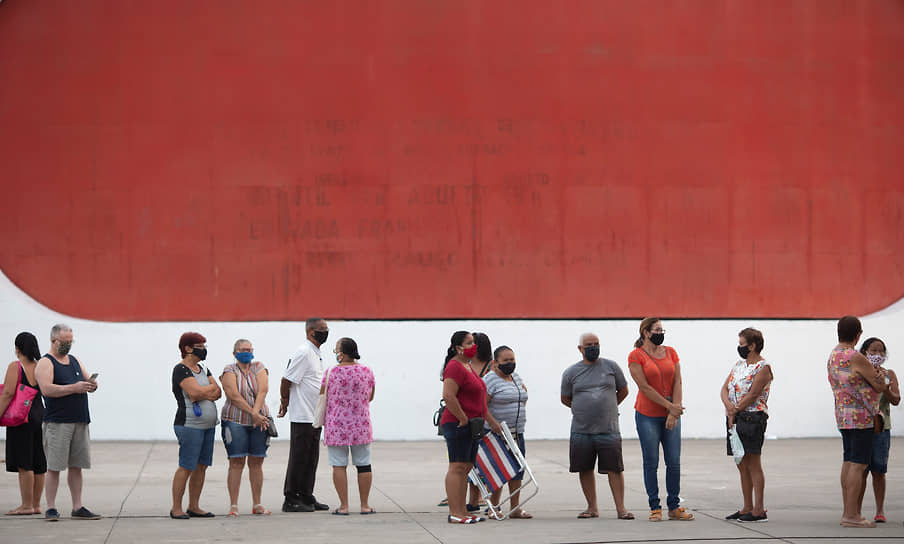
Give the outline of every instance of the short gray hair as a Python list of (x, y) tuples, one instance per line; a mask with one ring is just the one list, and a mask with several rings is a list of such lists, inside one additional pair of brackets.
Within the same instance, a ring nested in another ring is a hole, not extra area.
[(233, 352), (236, 352), (240, 345), (244, 343), (248, 343), (251, 344), (250, 340), (244, 339), (245, 338), (240, 338), (234, 343), (234, 347)]
[(53, 326), (51, 330), (51, 337), (50, 335), (51, 341), (58, 339), (61, 332), (72, 332), (72, 328), (66, 324), (60, 323)]

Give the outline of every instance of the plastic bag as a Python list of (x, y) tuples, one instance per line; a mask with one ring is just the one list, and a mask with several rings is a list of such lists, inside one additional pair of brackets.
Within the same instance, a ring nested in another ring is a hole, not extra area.
[(736, 464), (740, 464), (745, 454), (743, 445), (737, 433), (736, 425), (732, 425), (729, 431), (730, 441), (732, 453)]

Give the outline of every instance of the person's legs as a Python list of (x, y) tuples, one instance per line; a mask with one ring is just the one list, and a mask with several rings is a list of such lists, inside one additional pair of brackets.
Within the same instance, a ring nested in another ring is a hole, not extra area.
[(82, 506), (82, 490), (83, 484), (82, 469), (79, 467), (69, 467), (67, 475), (67, 481), (72, 500), (72, 510), (75, 511), (79, 510)]
[(445, 481), (445, 485), (449, 506), (449, 515), (464, 519), (470, 515), (467, 511), (466, 506), (467, 480), (467, 475), (474, 463), (466, 462), (450, 462)]
[(207, 465), (198, 464), (193, 472), (192, 472), (188, 482), (189, 498), (188, 510), (189, 510), (198, 514), (204, 514), (207, 512), (200, 509), (199, 502), (205, 480)]
[(664, 422), (662, 433), (662, 446), (666, 470), (667, 504), (669, 510), (672, 511), (678, 508), (680, 499), (680, 463), (681, 441), (681, 423), (679, 419), (673, 429), (669, 430), (664, 428)]
[(262, 465), (265, 457), (248, 456), (247, 461), (249, 476), (249, 481), (251, 490), (253, 507), (257, 506), (261, 504), (261, 500), (263, 477)]
[(40, 474), (35, 474), (33, 479), (32, 498), (32, 512), (36, 514), (41, 513), (41, 500), (45, 477), (44, 473)]
[(752, 512), (753, 508), (753, 485), (750, 472), (748, 469), (749, 461), (748, 456), (745, 455), (737, 466), (739, 472), (743, 499), (743, 506), (738, 512), (741, 514)]
[(584, 495), (587, 505), (585, 513), (598, 514), (598, 506), (596, 492), (596, 483), (594, 469), (579, 472), (579, 479), (582, 491)]
[(885, 515), (884, 510), (884, 506), (886, 490), (886, 475), (883, 473), (872, 472), (873, 483), (873, 487), (876, 506), (876, 515), (884, 517)]
[(335, 488), (340, 501), (340, 504), (337, 511), (343, 513), (348, 513), (348, 493), (347, 470), (347, 466), (332, 466), (332, 477)]
[(240, 488), (241, 477), (245, 466), (246, 457), (231, 457), (229, 460), (229, 466), (227, 476), (227, 486), (230, 503), (230, 512), (238, 512), (237, 506)]
[(644, 483), (650, 510), (657, 510), (661, 508), (660, 499), (658, 493), (658, 477), (657, 473), (659, 461), (659, 447), (664, 426), (664, 418), (656, 418), (645, 416), (635, 410), (635, 422), (639, 440), (642, 450)]
[[(761, 463), (761, 454), (746, 454), (743, 461), (747, 463), (747, 471), (750, 482), (751, 491), (754, 499), (752, 513), (756, 516), (761, 516), (765, 513), (764, 500), (764, 496), (765, 478)], [(748, 498), (745, 497), (745, 503)]]
[(624, 472), (610, 472), (607, 474), (610, 488), (618, 515), (621, 516), (627, 512), (624, 502)]
[(302, 464), (304, 457), (303, 452), (306, 444), (305, 437), (305, 426), (310, 426), (310, 424), (292, 422), (290, 428), (290, 437), (289, 452), (284, 487), (284, 497), (285, 495), (284, 510), (287, 505), (296, 505), (302, 503), (303, 468)]
[(861, 523), (866, 520), (861, 514), (859, 499), (862, 495), (862, 490), (864, 483), (863, 473), (865, 472), (866, 464), (855, 463), (844, 461), (842, 471), (842, 487), (844, 495), (844, 509), (842, 519), (842, 523)]
[(33, 471), (20, 468), (18, 470), (18, 478), (21, 500), (20, 506), (19, 506), (10, 512), (23, 513), (28, 513), (32, 511), (32, 506), (34, 502), (33, 495), (35, 475)]
[(186, 514), (182, 507), (182, 501), (184, 496), (186, 485), (192, 472), (181, 467), (178, 467), (173, 477), (172, 492), (173, 503), (171, 509), (172, 515), (177, 516), (185, 515)]
[[(873, 435), (872, 452), (869, 469), (872, 475), (872, 485), (874, 493), (876, 508), (876, 518), (882, 521), (885, 517), (884, 506), (886, 490), (886, 476), (890, 445), (890, 431), (887, 430)], [(864, 492), (866, 487), (864, 484)]]
[(350, 446), (352, 462), (355, 465), (357, 473), (357, 481), (360, 501), (361, 513), (370, 513), (374, 510), (369, 506), (369, 495), (372, 484), (373, 473), (372, 475), (370, 443)]
[(45, 493), (47, 505), (47, 509), (56, 509), (55, 502), (59, 484), (60, 471), (48, 470), (45, 476)]
[[(316, 471), (319, 461), (319, 444), (321, 432), (321, 428), (314, 429), (311, 424), (303, 424), (303, 447), (301, 459), (301, 467), (302, 473), (300, 481), (301, 486), (300, 490), (302, 501), (306, 504), (317, 507), (317, 503), (314, 493), (316, 475)], [(327, 505), (321, 505), (325, 509)]]

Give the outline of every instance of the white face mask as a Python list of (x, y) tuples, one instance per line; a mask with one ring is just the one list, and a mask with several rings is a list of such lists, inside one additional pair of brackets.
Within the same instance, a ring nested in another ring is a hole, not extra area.
[(886, 356), (879, 354), (866, 354), (869, 361), (874, 367), (878, 367), (882, 365), (886, 360)]

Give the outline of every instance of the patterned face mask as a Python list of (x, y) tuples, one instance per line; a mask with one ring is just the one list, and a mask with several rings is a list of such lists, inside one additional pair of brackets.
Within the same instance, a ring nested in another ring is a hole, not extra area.
[(869, 361), (874, 367), (878, 367), (882, 365), (886, 360), (886, 356), (879, 354), (866, 354)]

